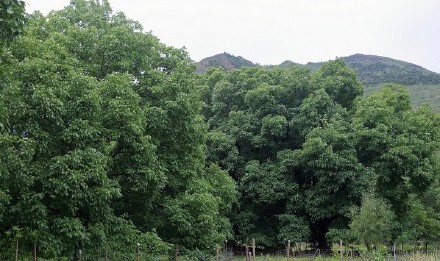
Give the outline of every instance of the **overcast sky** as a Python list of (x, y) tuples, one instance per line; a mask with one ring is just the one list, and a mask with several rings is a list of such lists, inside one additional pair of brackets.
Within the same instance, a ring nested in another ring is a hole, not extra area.
[[(130, 18), (141, 22), (145, 31), (150, 31), (164, 43), (178, 48), (185, 47), (193, 60), (198, 61), (206, 57), (225, 52), (240, 56), (259, 64), (278, 64), (286, 60), (302, 63), (323, 61), (357, 53), (385, 56), (417, 64), (436, 72), (440, 72), (440, 0), (144, 0), (109, 0), (114, 11), (122, 11)], [(70, 0), (26, 0), (28, 13), (38, 9), (44, 14), (67, 6)]]

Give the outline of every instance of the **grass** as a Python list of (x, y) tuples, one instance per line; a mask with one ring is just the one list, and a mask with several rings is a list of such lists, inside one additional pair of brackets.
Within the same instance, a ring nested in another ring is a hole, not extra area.
[[(366, 261), (372, 260), (379, 261), (383, 260), (384, 261), (393, 260), (393, 256), (388, 256), (378, 253), (372, 253), (358, 257), (344, 256), (342, 258), (343, 261)], [(434, 261), (439, 260), (439, 256), (429, 254), (425, 254), (416, 253), (403, 256), (397, 256), (396, 260), (401, 261)], [(341, 260), (339, 256), (319, 256), (315, 257), (292, 257), (288, 260), (290, 261), (339, 261)], [(271, 257), (257, 257), (255, 261), (287, 261), (287, 257), (278, 257), (275, 256)], [(232, 261), (246, 261), (245, 257), (234, 257)], [(211, 261), (216, 261), (215, 257)], [(219, 261), (228, 261), (220, 259)], [(253, 259), (250, 260), (253, 261)]]

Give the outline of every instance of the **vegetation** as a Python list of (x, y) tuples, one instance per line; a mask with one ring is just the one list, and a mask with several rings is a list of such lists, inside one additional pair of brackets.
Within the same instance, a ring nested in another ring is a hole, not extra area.
[(99, 252), (103, 249), (129, 251), (138, 242), (160, 251), (165, 251), (169, 244), (179, 245), (181, 250), (206, 250), (230, 235), (229, 222), (226, 218), (235, 194), (234, 182), (214, 164), (204, 164), (206, 128), (201, 115), (201, 101), (196, 85), (193, 65), (185, 51), (166, 46), (149, 33), (143, 33), (140, 25), (119, 13), (113, 13), (107, 2), (76, 0), (62, 10), (54, 12), (45, 17), (38, 13), (31, 15), (25, 33), (16, 39), (2, 55), (0, 101), (0, 173), (2, 181), (0, 187), (0, 229), (3, 259), (10, 259), (17, 239), (20, 244), (20, 253), (31, 253), (35, 244), (40, 257), (66, 256), (76, 259), (80, 249)]
[[(436, 207), (423, 200), (425, 193), (435, 190), (438, 177), (439, 115), (431, 107), (424, 105), (415, 110), (411, 107), (408, 93), (402, 86), (391, 84), (384, 86), (382, 90), (363, 98), (361, 86), (354, 72), (344, 65), (343, 61), (337, 60), (326, 64), (316, 71), (295, 67), (281, 69), (247, 68), (225, 72), (220, 69), (209, 69), (202, 79), (204, 87), (205, 115), (208, 121), (210, 132), (208, 136), (208, 160), (217, 163), (228, 172), (238, 183), (239, 199), (232, 217), (236, 239), (245, 242), (254, 237), (264, 248), (277, 248), (287, 240), (313, 242), (317, 248), (329, 248), (329, 240), (350, 239), (370, 245), (383, 241), (426, 239), (430, 236), (410, 232), (413, 228), (419, 232), (431, 230), (434, 235), (438, 229), (427, 224), (437, 224)], [(376, 202), (388, 202), (383, 209), (384, 216), (376, 218), (377, 226), (371, 224), (372, 220), (368, 215), (373, 212), (366, 200), (358, 215), (352, 216), (353, 206), (361, 206), (363, 197), (372, 194)], [(363, 227), (380, 230), (385, 234), (371, 241), (364, 236), (371, 234), (362, 232)]]
[[(423, 103), (427, 103), (439, 110), (440, 98), (439, 94), (440, 90), (440, 74), (429, 71), (417, 65), (384, 57), (369, 55), (356, 54), (346, 57), (339, 58), (344, 61), (349, 68), (354, 69), (358, 76), (359, 81), (364, 85), (365, 96), (388, 83), (398, 83), (404, 85), (409, 92), (413, 106), (416, 107)], [(228, 70), (241, 68), (242, 66), (253, 67), (257, 65), (241, 57), (238, 57), (227, 54), (221, 54), (206, 58), (197, 63), (197, 69), (199, 73), (204, 72), (210, 67), (219, 67)], [(324, 62), (301, 64), (290, 61), (285, 61), (277, 67), (285, 68), (294, 66), (308, 68), (312, 70), (317, 70), (326, 63)], [(273, 68), (277, 66), (269, 65), (264, 68)]]
[[(425, 85), (440, 84), (440, 74), (428, 70), (420, 66), (406, 62), (384, 57), (372, 55), (356, 54), (339, 58), (344, 61), (348, 67), (356, 71), (360, 81), (367, 87), (387, 83), (396, 83), (404, 85), (412, 85), (421, 84)], [(244, 67), (254, 67), (258, 65), (239, 56), (234, 56), (227, 53), (223, 53), (206, 58), (197, 63), (199, 73), (204, 72), (210, 67), (220, 67), (226, 70), (237, 69)], [(283, 68), (287, 67), (296, 66), (308, 68), (312, 70), (317, 70), (326, 63), (324, 62), (310, 62), (306, 64), (300, 64), (287, 60), (278, 65)], [(276, 67), (276, 65), (263, 66), (263, 67), (270, 68)]]
[[(425, 103), (429, 104), (431, 106), (438, 111), (440, 111), (440, 84), (418, 84), (414, 85), (408, 85), (404, 87), (408, 92), (410, 97), (411, 103), (414, 108), (416, 108)], [(364, 92), (366, 96), (372, 93), (381, 89), (385, 84), (379, 84), (370, 86), (364, 88), (365, 92)]]
[(254, 67), (259, 65), (253, 63), (250, 61), (245, 59), (240, 56), (234, 56), (225, 52), (225, 53), (214, 55), (214, 56), (203, 59), (199, 62), (196, 64), (198, 73), (202, 73), (206, 71), (209, 67), (218, 67), (222, 68), (226, 70), (237, 69), (243, 67)]
[[(25, 31), (15, 30), (2, 44), (0, 61), (0, 259), (10, 259), (15, 253), (28, 260), (31, 252), (47, 259), (78, 260), (80, 251), (86, 249), (88, 254), (97, 256), (107, 251), (133, 257), (136, 244), (151, 253), (167, 253), (197, 257), (213, 253), (214, 248), (225, 243), (241, 246), (254, 238), (261, 250), (282, 249), (286, 241), (307, 242), (316, 248), (326, 249), (339, 240), (372, 248), (393, 242), (428, 241), (440, 238), (440, 167), (439, 163), (440, 115), (428, 105), (411, 106), (409, 92), (402, 85), (388, 84), (367, 96), (363, 96), (363, 87), (356, 74), (342, 59), (331, 61), (314, 70), (296, 66), (266, 68), (254, 66), (226, 71), (222, 68), (210, 68), (203, 74), (196, 74), (194, 64), (184, 50), (166, 46), (150, 33), (145, 33), (139, 23), (112, 11), (107, 1), (72, 0), (68, 7), (45, 16), (39, 13), (29, 15)], [(25, 16), (15, 1), (3, 1), (18, 6), (4, 21), (9, 24)], [(248, 64), (238, 57), (233, 66)]]
[(4, 44), (9, 42), (13, 40), (16, 36), (23, 32), (24, 24), (26, 20), (25, 13), (25, 2), (21, 0), (0, 0), (0, 44)]
[[(388, 83), (396, 83), (405, 85), (426, 84), (440, 84), (440, 74), (425, 69), (420, 66), (413, 64), (385, 57), (370, 55), (355, 54), (355, 55), (340, 58), (347, 64), (347, 66), (353, 69), (357, 72), (359, 79), (365, 86)], [(304, 66), (313, 69), (317, 69), (325, 63), (309, 63)]]
[(359, 239), (359, 242), (365, 244), (369, 250), (380, 247), (383, 242), (390, 242), (392, 238), (392, 234), (395, 224), (395, 216), (389, 205), (385, 203), (383, 199), (366, 196), (362, 202), (359, 210), (355, 210), (351, 213), (352, 219), (350, 226), (355, 238)]

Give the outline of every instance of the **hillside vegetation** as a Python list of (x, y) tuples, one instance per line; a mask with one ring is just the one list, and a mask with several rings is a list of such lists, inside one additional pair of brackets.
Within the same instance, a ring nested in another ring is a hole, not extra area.
[[(348, 66), (356, 71), (360, 81), (365, 85), (374, 85), (384, 83), (396, 83), (405, 85), (426, 84), (440, 84), (440, 74), (438, 73), (432, 72), (420, 66), (402, 61), (380, 56), (370, 55), (357, 54), (346, 57), (340, 57)], [(317, 69), (325, 63), (307, 63), (305, 66), (312, 69)]]
[[(72, 0), (68, 6), (45, 16), (40, 13), (26, 16), (27, 24), (24, 28), (12, 21), (22, 21), (23, 12), (9, 18), (14, 30), (0, 29), (9, 36), (0, 40), (0, 260), (77, 260), (98, 260), (111, 253), (111, 260), (132, 259), (139, 251), (168, 256), (170, 260), (184, 255), (187, 260), (200, 260), (215, 253), (224, 243), (240, 248), (254, 239), (260, 250), (273, 251), (284, 248), (286, 242), (308, 242), (313, 248), (326, 249), (341, 239), (348, 244), (363, 244), (369, 251), (383, 244), (436, 241), (440, 236), (440, 115), (430, 105), (411, 106), (409, 92), (399, 84), (385, 84), (367, 96), (357, 75), (342, 59), (328, 62), (313, 70), (304, 66), (268, 67), (255, 66), (242, 58), (220, 55), (218, 61), (227, 59), (232, 70), (210, 68), (198, 75), (193, 62), (185, 51), (168, 46), (122, 13), (114, 13), (107, 1)], [(417, 85), (422, 94), (438, 85)]]
[(197, 63), (196, 62), (197, 71), (198, 73), (202, 73), (206, 71), (209, 67), (218, 67), (222, 68), (226, 70), (237, 69), (243, 67), (253, 67), (258, 66), (258, 65), (251, 62), (252, 61), (247, 60), (240, 56), (234, 56), (225, 52), (220, 54), (219, 54), (203, 59)]
[[(346, 65), (357, 73), (358, 78), (365, 88), (365, 94), (368, 94), (387, 83), (396, 83), (404, 85), (410, 94), (412, 104), (417, 107), (420, 104), (427, 103), (439, 109), (440, 100), (439, 96), (440, 88), (440, 74), (427, 70), (420, 66), (405, 62), (385, 57), (370, 55), (356, 54), (346, 57), (338, 58), (346, 63)], [(206, 71), (210, 67), (219, 67), (226, 70), (237, 69), (243, 67), (254, 67), (258, 66), (266, 68), (272, 68), (279, 67), (284, 68), (294, 66), (308, 68), (312, 70), (317, 70), (326, 63), (324, 62), (301, 64), (287, 60), (279, 65), (261, 66), (254, 63), (239, 56), (235, 56), (225, 53), (206, 58), (196, 64), (198, 73)]]
[[(416, 108), (423, 104), (428, 104), (438, 111), (440, 111), (440, 84), (417, 84), (415, 85), (405, 85), (405, 89), (408, 91), (412, 106)], [(383, 88), (384, 84), (379, 84), (375, 85), (364, 87), (364, 94), (369, 95), (376, 91), (378, 91)]]
[[(396, 83), (405, 85), (426, 84), (440, 84), (440, 74), (428, 70), (420, 66), (406, 62), (384, 57), (372, 55), (355, 54), (350, 56), (337, 58), (344, 61), (348, 67), (355, 70), (361, 82), (366, 86), (389, 83)], [(237, 69), (243, 67), (254, 67), (259, 65), (247, 60), (240, 56), (234, 56), (227, 53), (224, 53), (205, 58), (196, 64), (198, 73), (205, 72), (210, 67), (219, 67), (226, 70)], [(262, 67), (272, 68), (277, 66), (282, 67), (298, 66), (316, 70), (326, 63), (324, 62), (318, 62), (316, 63), (310, 62), (306, 64), (300, 64), (287, 60), (278, 65), (261, 66)]]

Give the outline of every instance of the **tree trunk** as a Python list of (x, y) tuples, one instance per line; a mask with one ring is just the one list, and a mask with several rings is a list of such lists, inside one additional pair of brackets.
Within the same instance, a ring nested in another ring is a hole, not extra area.
[(174, 260), (177, 261), (178, 261), (179, 247), (178, 243), (177, 245), (176, 243), (175, 251), (175, 255)]
[(73, 255), (72, 255), (70, 260), (73, 261), (77, 261), (81, 260), (79, 258), (79, 251), (80, 249), (78, 245), (77, 244), (74, 248), (74, 250)]
[(33, 260), (36, 261), (37, 261), (37, 250), (36, 243), (34, 243), (33, 248)]
[(321, 249), (330, 249), (330, 247), (328, 243), (326, 238), (326, 234), (332, 221), (332, 219), (328, 218), (326, 219), (322, 219), (317, 221), (311, 225), (312, 239), (312, 243), (314, 243), (316, 248)]

